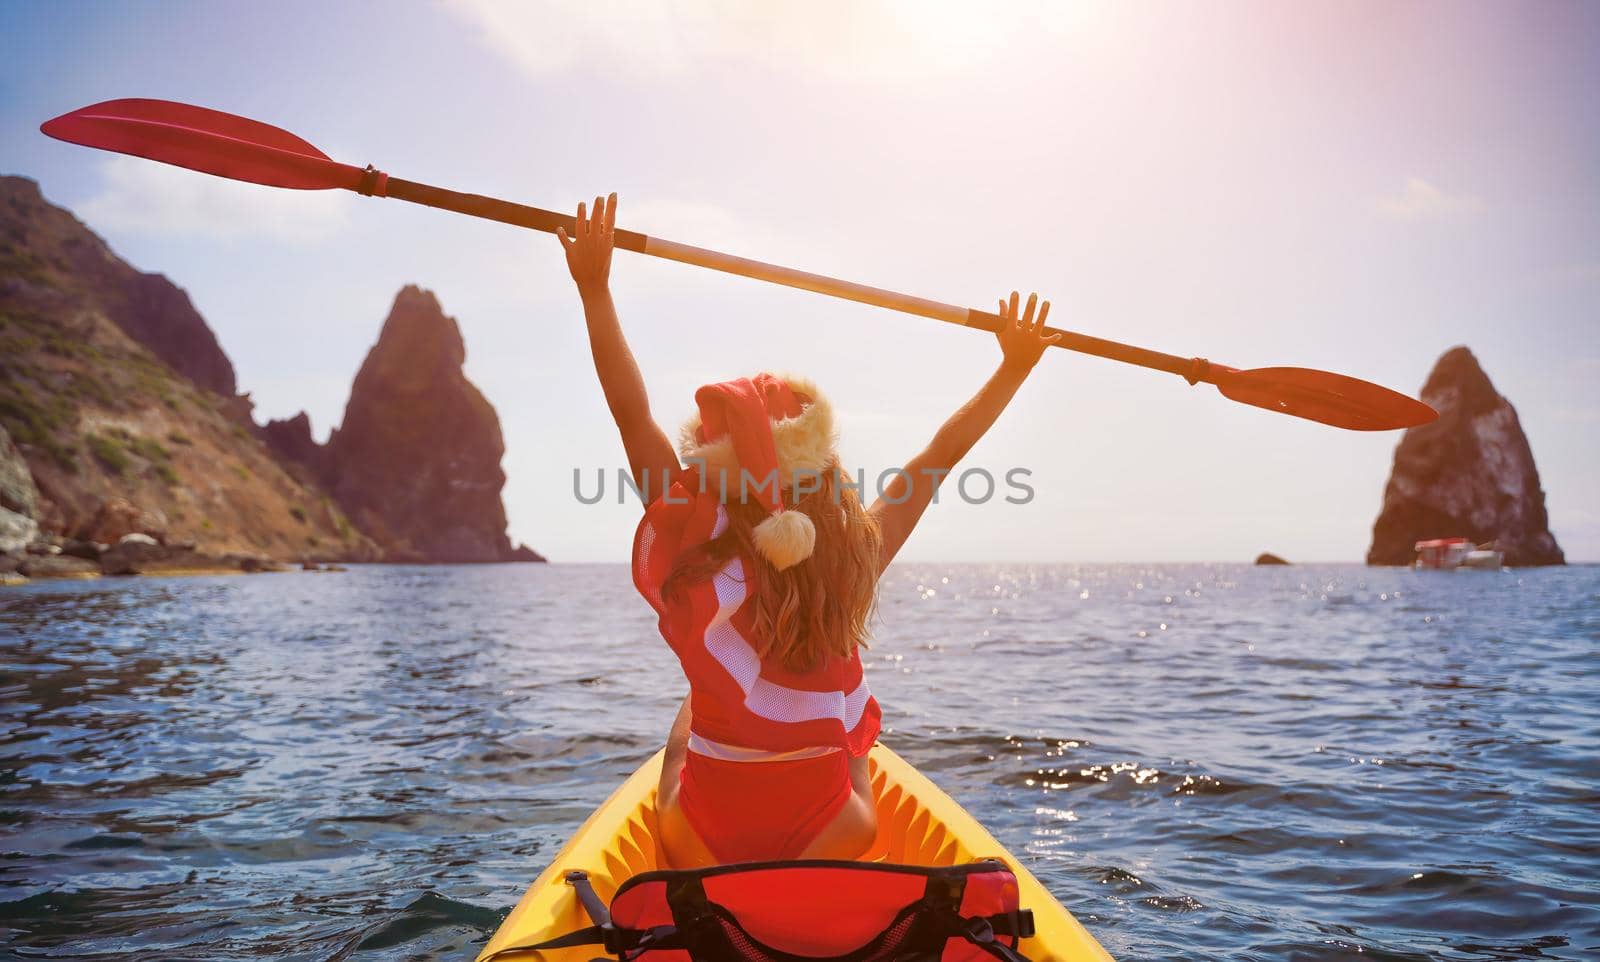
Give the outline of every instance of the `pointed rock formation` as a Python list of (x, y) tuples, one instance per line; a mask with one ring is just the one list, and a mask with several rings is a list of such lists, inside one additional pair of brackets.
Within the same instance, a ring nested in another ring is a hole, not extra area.
[(310, 476), (319, 483), (327, 472), (325, 449), (312, 438), (309, 415), (302, 411), (290, 418), (270, 420), (259, 429), (260, 436), (269, 449), (281, 459), (288, 463), (301, 466), (310, 472)]
[(1415, 559), (1414, 543), (1426, 539), (1463, 536), (1477, 543), (1495, 542), (1510, 566), (1564, 564), (1564, 556), (1548, 528), (1545, 498), (1530, 448), (1513, 406), (1497, 392), (1472, 353), (1465, 346), (1452, 348), (1438, 360), (1420, 396), (1441, 414), (1436, 422), (1408, 429), (1398, 446), (1366, 563), (1376, 565), (1408, 565)]
[[(389, 561), (488, 562), (528, 559), (513, 552), (506, 533), (506, 516), (500, 496), (506, 478), (499, 464), (505, 451), (498, 419), (491, 405), (464, 375), (465, 348), (455, 320), (445, 315), (433, 293), (409, 285), (399, 292), (378, 340), (357, 374), (342, 425), (334, 431), (319, 455), (299, 458), (322, 475), (326, 487), (359, 527), (380, 542)], [(308, 450), (310, 424), (297, 418), (268, 427), (271, 446), (287, 455)]]

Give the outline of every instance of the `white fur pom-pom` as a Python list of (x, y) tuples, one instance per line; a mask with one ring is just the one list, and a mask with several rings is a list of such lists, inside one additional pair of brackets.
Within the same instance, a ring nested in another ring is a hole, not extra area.
[(759, 523), (753, 530), (753, 538), (758, 551), (777, 569), (784, 570), (810, 557), (814, 549), (816, 534), (812, 520), (799, 510), (783, 510), (772, 515)]

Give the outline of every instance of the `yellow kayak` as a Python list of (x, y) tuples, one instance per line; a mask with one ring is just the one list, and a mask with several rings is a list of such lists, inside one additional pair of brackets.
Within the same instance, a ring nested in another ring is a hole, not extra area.
[[(1033, 911), (1035, 934), (1022, 940), (1019, 951), (1034, 962), (1112, 962), (1109, 954), (1055, 898), (968, 813), (905, 760), (880, 743), (870, 750), (869, 763), (879, 818), (879, 834), (872, 850), (862, 859), (909, 865), (945, 866), (998, 857), (1017, 877), (1021, 905)], [(530, 944), (589, 926), (590, 922), (572, 887), (564, 881), (567, 871), (586, 870), (596, 893), (608, 903), (622, 882), (640, 873), (666, 867), (656, 844), (655, 797), (663, 755), (657, 753), (631, 776), (584, 823), (525, 894), (478, 956), (482, 960), (510, 946)], [(499, 959), (540, 959), (546, 962), (586, 962), (598, 955), (593, 946), (582, 946), (504, 955)]]

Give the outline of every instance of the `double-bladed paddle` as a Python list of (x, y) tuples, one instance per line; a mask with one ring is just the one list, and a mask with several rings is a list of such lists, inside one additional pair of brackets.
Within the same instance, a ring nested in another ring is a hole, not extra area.
[[(261, 122), (197, 106), (151, 99), (121, 99), (95, 104), (42, 123), (42, 132), (64, 141), (137, 156), (237, 180), (292, 189), (349, 189), (369, 196), (390, 197), (551, 233), (561, 226), (572, 232), (572, 216), (492, 198), (394, 178), (369, 165), (365, 169), (337, 162), (298, 136)], [(1315, 369), (1280, 367), (1239, 370), (1198, 358), (1185, 358), (1049, 327), (1062, 336), (1059, 347), (1179, 375), (1191, 383), (1212, 382), (1223, 395), (1235, 401), (1347, 429), (1369, 431), (1399, 429), (1431, 422), (1438, 414), (1423, 402), (1369, 382)], [(614, 241), (619, 248), (992, 332), (1001, 327), (999, 314), (956, 306), (618, 229)]]

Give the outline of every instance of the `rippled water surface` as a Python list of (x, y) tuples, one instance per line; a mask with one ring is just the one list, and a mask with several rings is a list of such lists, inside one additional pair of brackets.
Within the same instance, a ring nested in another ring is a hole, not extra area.
[[(887, 576), (869, 678), (886, 711), (885, 739), (968, 807), (1121, 959), (1600, 959), (1600, 568), (1448, 574), (1341, 566), (901, 566)], [(336, 574), (49, 583), (0, 590), (0, 953), (20, 957), (468, 959), (580, 820), (657, 745), (684, 686), (623, 566), (532, 566), (362, 569)]]

